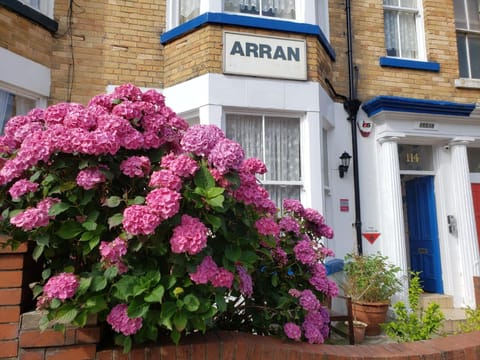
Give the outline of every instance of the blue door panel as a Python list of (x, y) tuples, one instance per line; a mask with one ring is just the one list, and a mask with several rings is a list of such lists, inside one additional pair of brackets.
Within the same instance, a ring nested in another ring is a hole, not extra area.
[(434, 195), (434, 180), (433, 176), (424, 176), (406, 182), (407, 214), (408, 222), (411, 270), (420, 272), (420, 277), (424, 291), (438, 293), (443, 293), (443, 286), (439, 247), (435, 200)]

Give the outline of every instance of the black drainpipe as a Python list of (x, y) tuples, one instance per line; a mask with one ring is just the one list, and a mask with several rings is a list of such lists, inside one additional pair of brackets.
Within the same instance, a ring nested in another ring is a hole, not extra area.
[(351, 17), (351, 9), (350, 0), (346, 0), (346, 15), (347, 37), (347, 49), (349, 84), (349, 96), (344, 102), (344, 108), (348, 114), (348, 119), (351, 125), (352, 152), (354, 188), (355, 214), (355, 221), (357, 253), (361, 255), (363, 253), (362, 240), (362, 227), (361, 216), (360, 195), (358, 158), (357, 143), (357, 116), (361, 103), (356, 97), (356, 81), (357, 75), (354, 71), (352, 47), (353, 43)]

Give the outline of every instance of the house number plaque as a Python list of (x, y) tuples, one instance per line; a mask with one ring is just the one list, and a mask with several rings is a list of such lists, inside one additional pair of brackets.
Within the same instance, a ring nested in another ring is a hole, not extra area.
[(398, 146), (399, 158), (400, 170), (427, 171), (433, 170), (432, 151), (432, 146), (420, 145), (399, 144)]

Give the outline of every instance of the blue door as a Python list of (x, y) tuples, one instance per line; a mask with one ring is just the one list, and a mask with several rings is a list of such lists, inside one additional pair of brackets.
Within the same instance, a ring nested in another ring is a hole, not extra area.
[(406, 182), (406, 193), (408, 224), (411, 270), (420, 272), (420, 277), (424, 291), (434, 293), (443, 293), (443, 287), (437, 224), (436, 211), (434, 192), (434, 180), (433, 176), (425, 176), (416, 178)]

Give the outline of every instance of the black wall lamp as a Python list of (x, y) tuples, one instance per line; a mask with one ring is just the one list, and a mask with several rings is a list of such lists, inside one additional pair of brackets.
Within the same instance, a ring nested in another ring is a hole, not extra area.
[(343, 178), (345, 173), (347, 172), (350, 164), (351, 155), (345, 151), (340, 157), (341, 163), (341, 164), (338, 169), (340, 178)]

